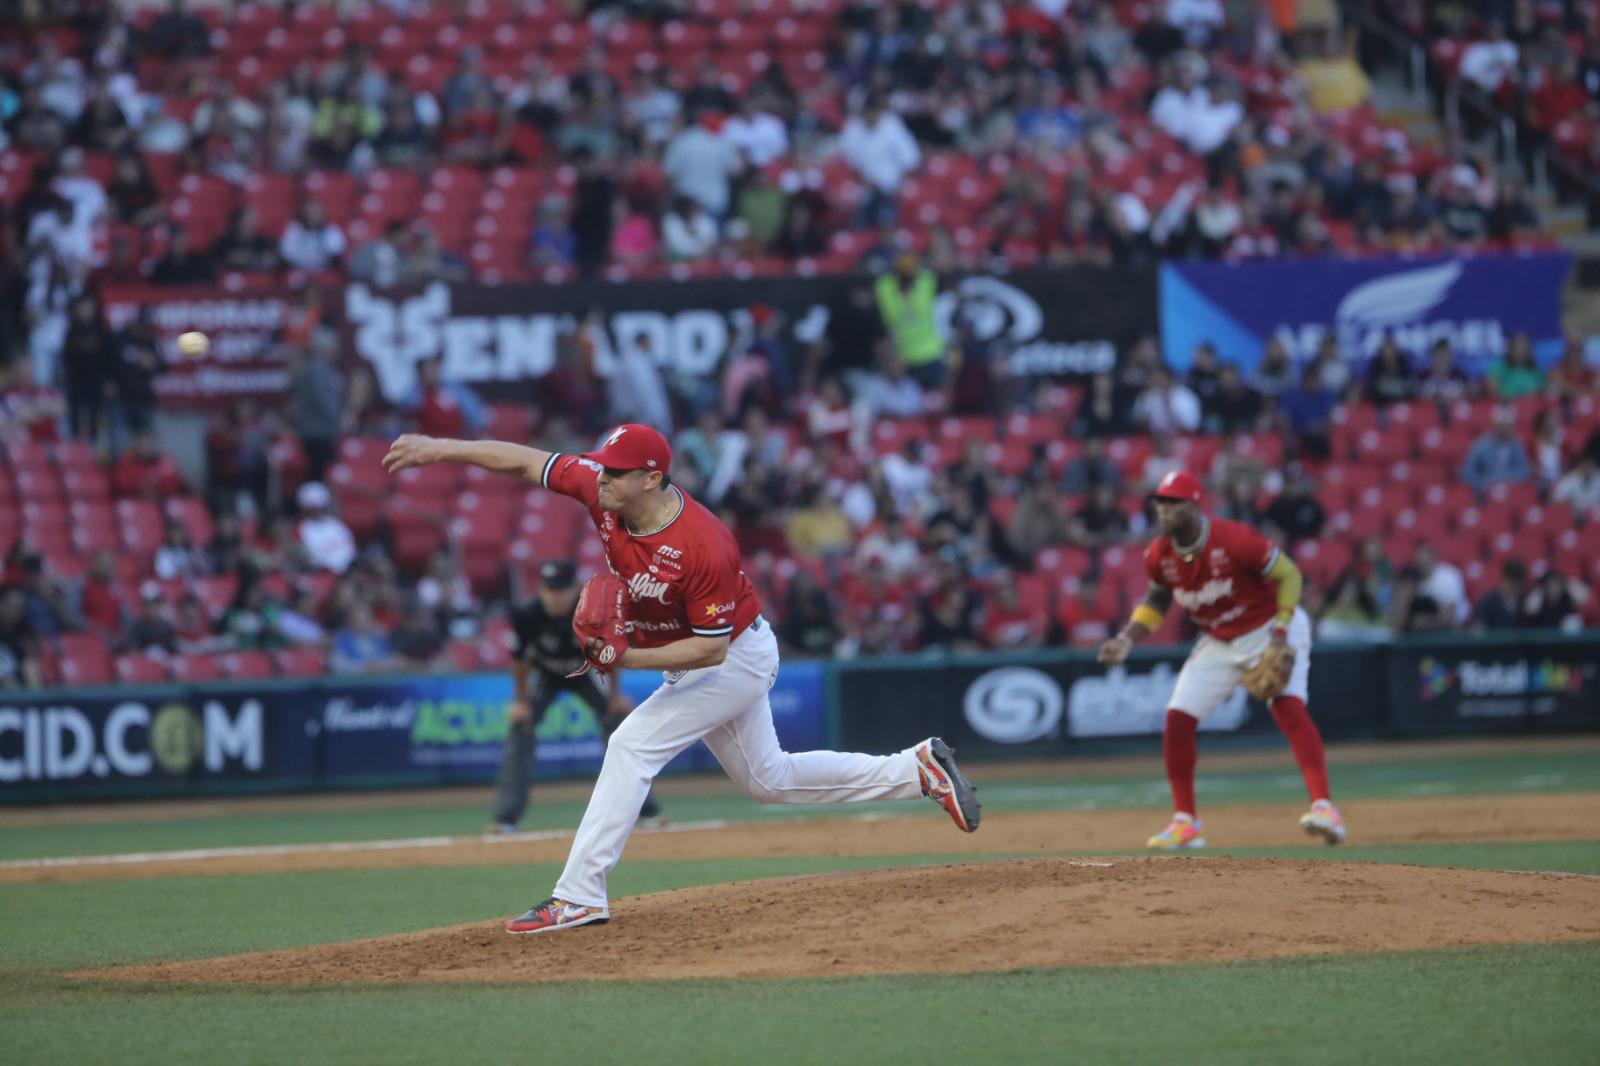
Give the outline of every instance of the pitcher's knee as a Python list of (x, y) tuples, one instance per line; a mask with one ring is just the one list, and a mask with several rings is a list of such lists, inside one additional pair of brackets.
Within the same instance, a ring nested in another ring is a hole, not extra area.
[(784, 790), (781, 786), (787, 776), (785, 768), (780, 765), (769, 765), (759, 768), (753, 768), (746, 774), (741, 782), (742, 789), (749, 798), (761, 803), (768, 804), (781, 803), (785, 801)]

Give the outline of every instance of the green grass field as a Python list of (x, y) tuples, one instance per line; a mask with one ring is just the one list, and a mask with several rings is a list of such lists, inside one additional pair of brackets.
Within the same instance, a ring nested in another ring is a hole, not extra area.
[[(0, 884), (0, 998), (7, 1004), (4, 1062), (630, 1063), (888, 1063), (909, 1059), (955, 1063), (1594, 1063), (1600, 1058), (1600, 942), (1158, 967), (1086, 966), (994, 974), (864, 977), (817, 980), (283, 988), (112, 984), (64, 975), (76, 969), (307, 945), (489, 919), (542, 894), (558, 872), (553, 863)], [(13, 828), (0, 832), (0, 859), (256, 844), (392, 838), (477, 832), (484, 818), (477, 807), (444, 805)], [(1383, 760), (1338, 769), (1340, 795), (1358, 798), (1600, 790), (1600, 751)], [(1592, 840), (1237, 851), (1229, 853), (1600, 874), (1600, 833)], [(613, 896), (763, 877), (934, 861), (950, 856), (898, 856), (623, 862), (612, 879)], [(1008, 779), (982, 789), (987, 811), (1159, 807), (1164, 796), (1145, 773), (1084, 778)], [(1223, 774), (1206, 780), (1202, 797), (1210, 803), (1287, 802), (1300, 794), (1292, 773)], [(723, 795), (686, 795), (670, 801), (676, 819), (760, 819), (795, 814)], [(537, 806), (530, 827), (574, 825), (577, 803)]]

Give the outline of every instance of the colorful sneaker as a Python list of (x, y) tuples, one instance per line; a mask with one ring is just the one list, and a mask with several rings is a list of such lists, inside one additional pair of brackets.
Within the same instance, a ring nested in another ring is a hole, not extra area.
[(568, 902), (552, 897), (543, 901), (523, 915), (508, 922), (505, 927), (507, 932), (513, 934), (532, 934), (571, 928), (589, 924), (604, 924), (610, 919), (607, 907), (590, 907)]
[(953, 757), (953, 751), (942, 739), (935, 737), (924, 741), (914, 749), (922, 792), (941, 806), (963, 832), (973, 832), (978, 828), (981, 816), (981, 807), (976, 798), (976, 790), (959, 770)]
[(1206, 842), (1202, 834), (1202, 823), (1191, 815), (1186, 813), (1176, 813), (1167, 827), (1161, 832), (1149, 838), (1147, 848), (1165, 850), (1196, 849), (1206, 847)]
[(1346, 839), (1346, 830), (1339, 811), (1328, 799), (1314, 801), (1310, 810), (1300, 817), (1300, 827), (1309, 835), (1323, 839), (1329, 846), (1341, 843)]

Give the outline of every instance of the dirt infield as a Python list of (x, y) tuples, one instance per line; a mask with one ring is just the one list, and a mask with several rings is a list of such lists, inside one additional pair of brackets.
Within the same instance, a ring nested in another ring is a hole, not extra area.
[[(943, 816), (936, 813), (866, 820), (832, 818), (737, 824), (713, 829), (634, 833), (623, 861), (792, 856), (888, 855), (948, 855), (954, 857), (1134, 850), (1164, 822), (1165, 813), (1154, 810), (1112, 810), (1088, 812), (990, 812), (978, 834), (956, 833)], [(1355, 844), (1593, 839), (1600, 821), (1600, 792), (1356, 801), (1342, 806)], [(301, 850), (187, 859), (150, 858), (136, 863), (90, 861), (80, 865), (0, 868), (0, 883), (30, 883), (201, 875), (228, 875), (332, 869), (560, 862), (566, 857), (571, 835), (530, 840), (461, 838), (445, 845), (345, 852), (309, 846)], [(1275, 847), (1307, 844), (1296, 823), (1302, 808), (1288, 804), (1207, 808), (1205, 813), (1207, 836), (1213, 847)]]
[(121, 968), (79, 975), (139, 981), (220, 983), (431, 982), (516, 982), (631, 979), (738, 978), (988, 971), (1043, 967), (1169, 963), (1600, 938), (1600, 878), (1358, 863), (1183, 857), (1121, 859), (1033, 859), (916, 867), (754, 881), (659, 893), (618, 901), (612, 924), (534, 937), (508, 937), (496, 923), (482, 923), (295, 950)]

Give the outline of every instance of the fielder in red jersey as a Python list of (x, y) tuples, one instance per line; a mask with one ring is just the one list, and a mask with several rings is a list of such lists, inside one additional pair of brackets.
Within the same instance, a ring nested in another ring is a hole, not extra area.
[(1306, 708), (1311, 650), (1311, 619), (1299, 605), (1303, 580), (1293, 560), (1248, 525), (1209, 517), (1202, 508), (1203, 490), (1197, 478), (1181, 470), (1166, 475), (1153, 494), (1161, 534), (1144, 553), (1151, 589), (1124, 629), (1099, 647), (1102, 665), (1122, 664), (1135, 642), (1157, 629), (1175, 601), (1203, 631), (1177, 679), (1166, 716), (1163, 749), (1174, 805), (1173, 821), (1147, 842), (1150, 848), (1203, 848), (1205, 841), (1195, 802), (1196, 732), (1200, 722), (1234, 692), (1244, 674), (1270, 645), (1287, 646), (1296, 654), (1289, 682), (1269, 706), (1301, 769), (1312, 806), (1300, 819), (1302, 829), (1333, 844), (1346, 837), (1342, 819), (1330, 799), (1322, 739)]

